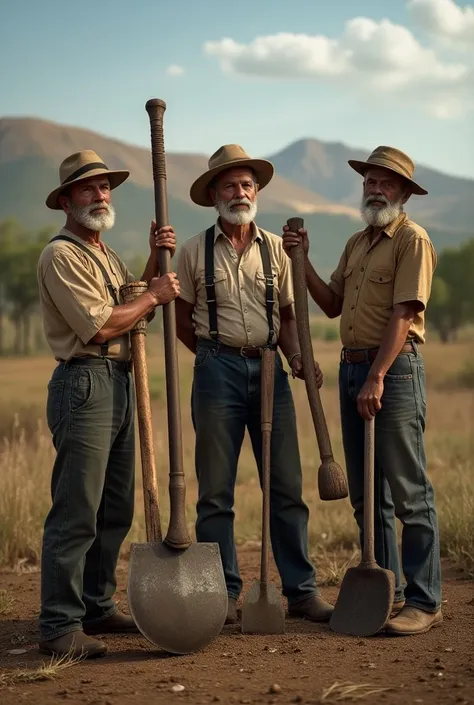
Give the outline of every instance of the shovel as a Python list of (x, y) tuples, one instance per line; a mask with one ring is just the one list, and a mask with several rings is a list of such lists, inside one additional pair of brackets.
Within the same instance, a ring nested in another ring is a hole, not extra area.
[[(128, 588), (130, 612), (142, 634), (151, 642), (169, 653), (180, 654), (192, 653), (205, 647), (215, 639), (224, 625), (228, 606), (227, 592), (218, 543), (192, 543), (187, 530), (185, 507), (185, 482), (183, 468), (181, 422), (179, 394), (176, 326), (174, 301), (163, 307), (170, 468), (169, 477), (170, 519), (167, 534), (162, 543), (158, 533), (150, 537), (149, 542), (144, 544), (133, 543), (131, 547)], [(166, 170), (163, 135), (163, 115), (167, 105), (162, 101), (153, 99), (147, 102), (146, 109), (150, 117), (151, 131), (156, 223), (158, 228), (168, 224), (166, 189)], [(170, 272), (170, 255), (168, 249), (158, 248), (160, 275)], [(149, 488), (145, 487), (145, 497)]]
[[(335, 500), (344, 498), (348, 496), (347, 484), (343, 470), (334, 460), (330, 438), (316, 380), (313, 352), (309, 322), (307, 289), (303, 246), (301, 242), (291, 249), (292, 268), (297, 328), (301, 354), (306, 389), (319, 449), (321, 464), (318, 473), (318, 487), (320, 498), (324, 500)], [(302, 218), (291, 218), (286, 222), (291, 231), (296, 233), (305, 225)]]
[(262, 520), (261, 576), (259, 581), (255, 581), (244, 598), (241, 616), (241, 633), (268, 634), (281, 634), (285, 632), (285, 616), (280, 591), (272, 584), (268, 582), (268, 563), (270, 528), (270, 481), (271, 441), (273, 410), (275, 363), (275, 352), (270, 348), (264, 348), (262, 356), (261, 381), (261, 418), (262, 440), (262, 493), (263, 497)]
[(335, 607), (330, 620), (330, 627), (334, 632), (356, 636), (372, 636), (382, 630), (390, 616), (394, 597), (395, 585), (395, 577), (392, 571), (380, 568), (376, 562), (374, 552), (374, 418), (365, 422), (364, 485), (364, 538), (362, 559), (359, 566), (348, 569), (343, 580)]

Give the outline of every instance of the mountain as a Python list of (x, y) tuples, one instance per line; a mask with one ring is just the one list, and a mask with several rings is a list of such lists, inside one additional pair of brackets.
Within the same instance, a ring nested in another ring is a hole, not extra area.
[[(84, 148), (94, 149), (110, 168), (125, 168), (131, 170), (131, 176), (114, 195), (113, 201), (117, 212), (116, 227), (105, 237), (125, 258), (145, 252), (149, 225), (154, 209), (150, 150), (124, 143), (90, 131), (33, 118), (2, 118), (0, 122), (0, 220), (14, 216), (28, 228), (37, 228), (49, 224), (61, 225), (64, 221), (63, 214), (48, 210), (43, 203), (47, 193), (57, 185), (59, 164), (67, 155)], [(358, 210), (361, 185), (361, 178), (347, 166), (347, 158), (366, 158), (367, 154), (339, 144), (324, 143), (316, 140), (299, 140), (271, 157), (278, 173), (259, 198), (259, 225), (278, 234), (287, 218), (297, 214), (303, 217), (313, 242), (312, 249), (321, 271), (325, 273), (334, 267), (349, 236), (361, 226)], [(474, 210), (471, 197), (474, 181), (447, 176), (429, 169), (418, 168), (416, 177), (431, 191), (424, 204), (414, 198), (409, 203), (408, 213), (428, 227), (435, 246), (439, 249), (466, 239), (473, 234), (471, 227)], [(206, 227), (214, 220), (214, 211), (196, 206), (189, 200), (189, 188), (194, 179), (207, 168), (207, 155), (166, 153), (169, 217), (181, 241)]]

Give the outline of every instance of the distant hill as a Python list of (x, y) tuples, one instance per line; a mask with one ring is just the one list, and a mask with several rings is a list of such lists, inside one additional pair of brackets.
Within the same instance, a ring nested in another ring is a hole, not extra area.
[[(116, 227), (105, 237), (126, 258), (143, 252), (146, 248), (148, 228), (154, 210), (150, 154), (149, 150), (120, 142), (90, 131), (32, 118), (2, 118), (0, 122), (0, 220), (14, 216), (28, 227), (34, 228), (53, 223), (59, 225), (64, 222), (64, 215), (46, 209), (44, 202), (47, 193), (57, 185), (59, 163), (69, 154), (80, 149), (93, 148), (111, 168), (128, 168), (132, 175), (114, 195), (114, 205), (117, 211)], [(358, 210), (361, 184), (360, 177), (347, 166), (347, 158), (366, 158), (366, 154), (340, 144), (328, 144), (312, 140), (301, 140), (270, 157), (278, 173), (259, 198), (259, 225), (278, 234), (287, 218), (297, 214), (303, 216), (311, 237), (313, 257), (323, 273), (334, 267), (349, 236), (361, 226)], [(416, 175), (431, 193), (424, 199), (410, 200), (406, 211), (427, 227), (437, 249), (459, 242), (473, 235), (474, 206), (472, 197), (474, 181), (447, 176), (432, 170), (419, 168)], [(189, 188), (193, 180), (208, 167), (206, 155), (167, 153), (167, 171), (170, 219), (181, 241), (209, 225), (215, 217), (214, 210), (196, 207), (189, 199)]]

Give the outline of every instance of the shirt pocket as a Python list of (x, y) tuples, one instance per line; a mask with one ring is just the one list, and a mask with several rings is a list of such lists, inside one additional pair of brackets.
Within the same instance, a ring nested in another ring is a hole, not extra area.
[[(266, 281), (264, 272), (261, 270), (257, 270), (255, 277), (254, 288), (254, 295), (256, 300), (264, 306), (266, 302)], [(278, 272), (276, 268), (272, 268), (274, 295), (273, 297), (276, 304), (278, 301), (280, 290), (278, 280)]]
[[(214, 281), (216, 300), (218, 305), (226, 302), (229, 297), (229, 286), (227, 274), (223, 269), (216, 268), (214, 272), (215, 282)], [(200, 282), (202, 291), (205, 299), (207, 299), (207, 295), (205, 273), (203, 270), (200, 274)]]
[(377, 268), (372, 270), (368, 273), (368, 277), (365, 289), (365, 295), (364, 300), (367, 305), (385, 308), (390, 308), (393, 304), (393, 273), (387, 270)]

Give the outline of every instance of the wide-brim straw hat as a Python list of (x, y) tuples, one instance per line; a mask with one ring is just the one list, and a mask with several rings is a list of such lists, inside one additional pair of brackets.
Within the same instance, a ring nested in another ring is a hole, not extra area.
[(210, 197), (209, 191), (209, 187), (214, 178), (220, 173), (231, 168), (244, 167), (250, 168), (255, 172), (259, 190), (263, 189), (272, 179), (274, 172), (273, 164), (267, 160), (251, 158), (244, 150), (241, 146), (234, 144), (228, 144), (220, 147), (210, 158), (208, 164), (208, 170), (199, 177), (192, 185), (190, 191), (190, 196), (193, 202), (199, 205), (209, 207), (214, 205)]
[(67, 157), (61, 164), (59, 168), (59, 176), (60, 186), (54, 189), (49, 195), (46, 200), (46, 204), (50, 209), (57, 210), (62, 210), (58, 202), (58, 197), (64, 189), (76, 182), (96, 176), (105, 175), (108, 177), (111, 189), (114, 189), (126, 180), (131, 173), (126, 170), (110, 170), (99, 156), (93, 150), (82, 150)]
[(413, 180), (415, 167), (413, 161), (403, 152), (395, 148), (387, 146), (379, 146), (372, 152), (367, 161), (349, 160), (348, 162), (351, 167), (360, 174), (364, 176), (367, 170), (372, 167), (381, 167), (389, 170), (403, 177), (409, 183), (413, 193), (419, 195), (425, 195), (429, 192), (423, 188)]

